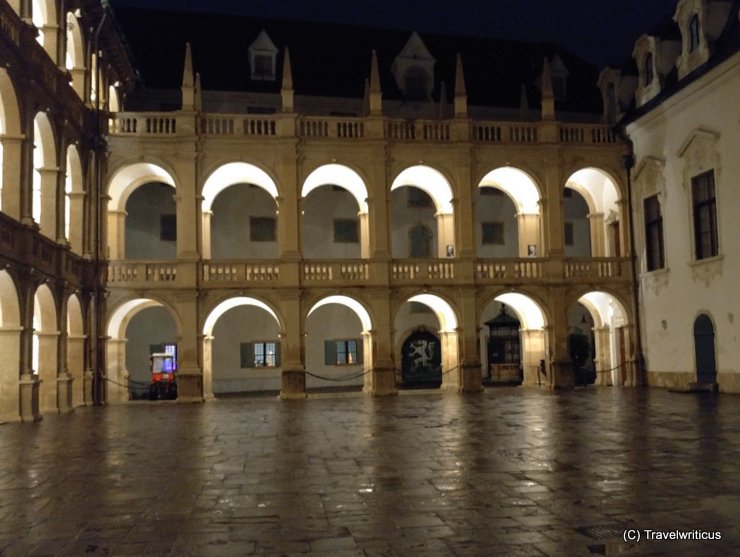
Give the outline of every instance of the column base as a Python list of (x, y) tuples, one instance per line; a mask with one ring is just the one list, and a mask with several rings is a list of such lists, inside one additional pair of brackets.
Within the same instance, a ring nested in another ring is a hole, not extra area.
[(395, 369), (392, 367), (376, 367), (371, 370), (370, 388), (366, 387), (363, 389), (364, 393), (373, 396), (394, 396), (398, 394), (396, 386)]
[(482, 369), (480, 363), (461, 364), (460, 369), (461, 376), (460, 379), (460, 392), (465, 393), (477, 393), (483, 391), (482, 380)]
[(281, 384), (280, 399), (286, 400), (306, 399), (306, 375), (304, 369), (290, 370), (283, 369), (281, 377)]
[(23, 422), (41, 421), (43, 419), (39, 411), (39, 398), (40, 382), (37, 376), (29, 374), (23, 374), (19, 382), (20, 392), (20, 417)]
[(72, 403), (72, 392), (73, 378), (67, 373), (61, 373), (57, 379), (57, 407), (60, 414), (71, 412), (73, 408)]
[(83, 381), (83, 404), (86, 406), (92, 406), (94, 402), (93, 395), (93, 374), (92, 370), (88, 370), (84, 372)]
[(177, 376), (177, 401), (183, 403), (198, 403), (203, 402), (203, 377), (201, 373), (195, 372), (180, 372)]
[(551, 362), (551, 372), (550, 387), (553, 389), (570, 389), (575, 387), (575, 375), (572, 367), (572, 363), (568, 361), (569, 362)]

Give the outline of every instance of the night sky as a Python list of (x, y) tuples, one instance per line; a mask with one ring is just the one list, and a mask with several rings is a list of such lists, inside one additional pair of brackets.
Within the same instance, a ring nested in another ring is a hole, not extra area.
[(552, 42), (563, 46), (600, 67), (610, 63), (620, 63), (630, 56), (636, 38), (672, 17), (678, 0), (391, 0), (109, 0), (114, 7), (158, 8), (189, 11), (205, 11), (284, 19), (342, 22), (392, 29), (403, 29), (451, 34)]

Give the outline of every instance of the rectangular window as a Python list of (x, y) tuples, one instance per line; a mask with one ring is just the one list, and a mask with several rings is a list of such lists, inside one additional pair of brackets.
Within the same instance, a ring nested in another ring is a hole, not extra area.
[(258, 342), (240, 343), (240, 368), (279, 367), (280, 363), (280, 342), (270, 341), (265, 342), (259, 341)]
[(359, 222), (355, 219), (334, 219), (334, 243), (359, 243)]
[(272, 217), (250, 217), (250, 240), (254, 242), (272, 242), (276, 241), (276, 219)]
[(176, 214), (160, 214), (160, 241), (177, 241)]
[(696, 259), (698, 260), (718, 255), (718, 240), (714, 175), (715, 171), (711, 170), (692, 178), (692, 193), (694, 228), (695, 250)]
[(267, 54), (254, 54), (254, 68), (252, 74), (252, 79), (259, 80), (275, 80), (274, 63), (274, 56)]
[(504, 224), (501, 222), (483, 222), (481, 225), (481, 243), (485, 245), (505, 245)]
[(344, 339), (342, 340), (331, 340), (325, 341), (325, 365), (351, 365), (361, 363), (362, 358), (361, 343), (360, 339)]
[(564, 225), (564, 242), (566, 246), (574, 246), (574, 226), (572, 222), (565, 222)]
[(651, 271), (664, 268), (664, 251), (663, 226), (661, 208), (657, 194), (644, 199), (644, 215), (646, 258), (647, 270)]

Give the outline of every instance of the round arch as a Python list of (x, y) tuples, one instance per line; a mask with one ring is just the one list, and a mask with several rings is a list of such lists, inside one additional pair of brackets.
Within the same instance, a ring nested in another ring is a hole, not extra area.
[(570, 175), (566, 182), (566, 186), (576, 191), (583, 196), (589, 207), (590, 213), (602, 213), (607, 214), (611, 211), (618, 211), (618, 207), (617, 202), (621, 199), (620, 190), (615, 181), (606, 171), (593, 167), (588, 167), (579, 170)]
[(209, 175), (204, 184), (202, 192), (202, 212), (210, 211), (214, 200), (221, 191), (234, 184), (243, 183), (253, 184), (263, 189), (275, 199), (278, 197), (278, 189), (274, 180), (262, 169), (252, 164), (244, 162), (232, 162), (221, 165)]
[(19, 386), (20, 364), (20, 336), (21, 330), (18, 294), (15, 283), (11, 275), (6, 270), (0, 270), (0, 353), (3, 359), (3, 364), (0, 368), (0, 421), (19, 421), (19, 401), (20, 393)]
[(84, 39), (82, 26), (75, 16), (73, 12), (67, 12), (65, 17), (66, 21), (66, 31), (64, 61), (65, 67), (71, 74), (72, 79), (71, 85), (80, 98), (84, 99), (84, 85), (85, 77), (84, 72), (85, 62)]
[(328, 296), (316, 302), (307, 313), (306, 317), (310, 316), (314, 311), (323, 306), (330, 304), (337, 304), (342, 305), (352, 310), (357, 316), (359, 318), (362, 325), (363, 333), (369, 333), (372, 329), (372, 321), (368, 312), (364, 305), (355, 299), (344, 295), (331, 295), (333, 296)]
[(21, 130), (19, 107), (14, 85), (6, 69), (0, 67), (0, 133), (16, 137), (20, 136)]
[(534, 180), (529, 174), (518, 168), (510, 166), (504, 166), (490, 171), (481, 179), (478, 185), (480, 187), (494, 187), (504, 192), (514, 203), (519, 214), (540, 215), (540, 203), (541, 197), (539, 188)]
[(241, 306), (253, 306), (264, 310), (274, 318), (281, 330), (283, 330), (283, 324), (276, 311), (269, 305), (263, 301), (253, 297), (241, 296), (225, 299), (217, 304), (209, 313), (204, 323), (203, 332), (204, 336), (212, 336), (213, 328), (220, 317), (230, 309)]
[(629, 314), (623, 302), (613, 294), (602, 291), (591, 291), (581, 295), (577, 300), (589, 313), (593, 322), (594, 358), (597, 384), (609, 385), (635, 384), (636, 379), (630, 362), (633, 342)]
[(453, 207), (452, 203), (453, 195), (453, 191), (449, 181), (440, 171), (425, 165), (416, 165), (407, 168), (399, 173), (392, 183), (391, 187), (391, 191), (404, 186), (414, 186), (426, 192), (434, 201), (437, 213), (450, 215), (453, 214)]
[(39, 399), (40, 412), (44, 413), (56, 411), (58, 407), (57, 388), (58, 368), (57, 349), (59, 334), (59, 326), (57, 318), (57, 304), (53, 294), (48, 285), (42, 283), (36, 290), (34, 297), (34, 306), (32, 352), (32, 368), (40, 380)]
[(177, 189), (176, 182), (173, 173), (165, 169), (159, 163), (142, 162), (124, 165), (113, 173), (108, 183), (108, 211), (123, 211), (129, 195), (138, 187), (149, 182), (160, 182)]
[(81, 303), (77, 294), (71, 294), (66, 302), (67, 313), (66, 317), (67, 323), (67, 355), (66, 368), (71, 378), (71, 407), (74, 408), (85, 404), (84, 370), (85, 366), (85, 340), (84, 323)]
[(334, 185), (342, 187), (352, 194), (357, 201), (360, 213), (365, 213), (369, 210), (367, 204), (368, 192), (365, 182), (356, 171), (344, 165), (333, 163), (320, 166), (311, 172), (304, 182), (301, 191), (301, 197), (305, 198), (316, 188), (327, 185)]

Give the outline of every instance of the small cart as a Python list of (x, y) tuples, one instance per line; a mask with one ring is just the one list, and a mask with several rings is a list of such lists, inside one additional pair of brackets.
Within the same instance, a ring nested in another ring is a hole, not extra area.
[(151, 380), (149, 388), (149, 396), (150, 400), (173, 400), (177, 398), (176, 367), (176, 362), (173, 354), (165, 353), (153, 353), (150, 357)]

